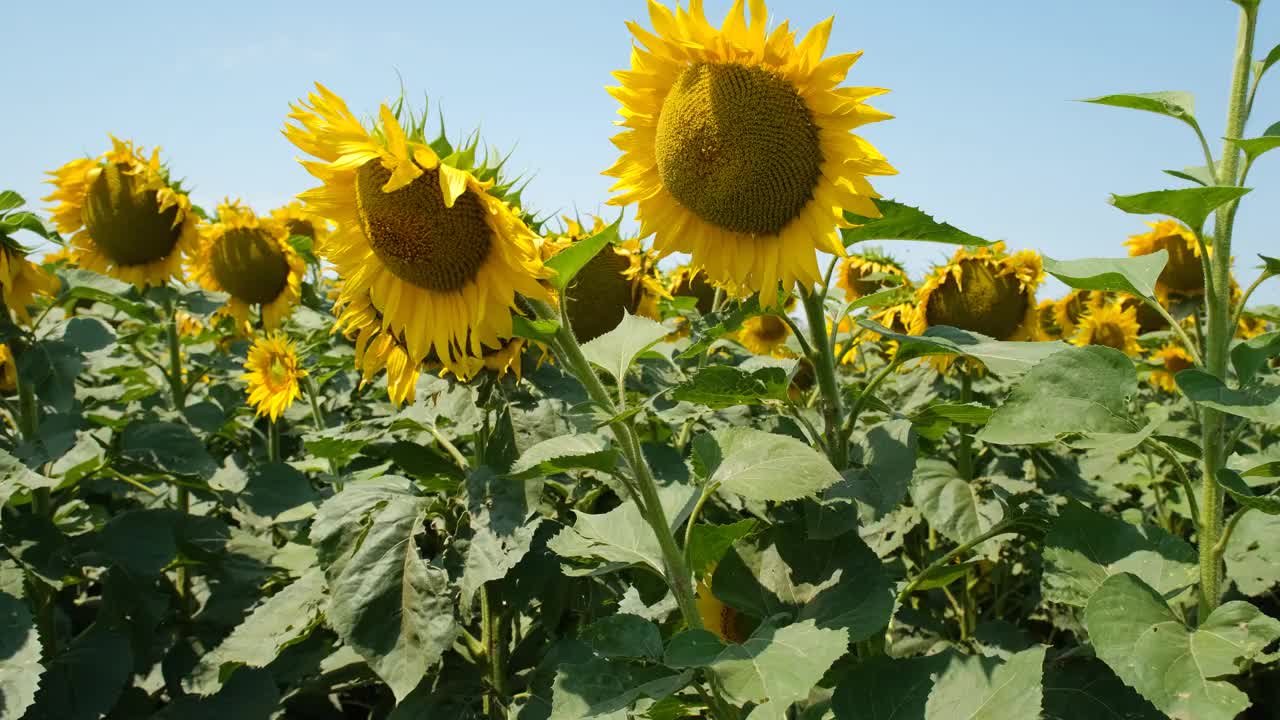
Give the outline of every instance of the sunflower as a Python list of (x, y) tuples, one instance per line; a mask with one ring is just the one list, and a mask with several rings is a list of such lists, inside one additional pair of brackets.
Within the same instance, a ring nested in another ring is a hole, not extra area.
[[(851, 131), (860, 126), (891, 117), (863, 103), (884, 89), (837, 87), (861, 53), (822, 58), (832, 26), (832, 18), (816, 26), (799, 43), (785, 22), (768, 33), (764, 0), (753, 0), (749, 23), (742, 0), (736, 2), (720, 29), (705, 18), (701, 0), (691, 0), (688, 10), (649, 2), (653, 33), (632, 22), (628, 26), (643, 47), (633, 48), (631, 69), (613, 74), (622, 86), (608, 89), (620, 102), (623, 131), (612, 139), (623, 155), (605, 174), (617, 178), (611, 204), (637, 203), (642, 237), (653, 235), (658, 253), (686, 252), (715, 284), (742, 286), (754, 291), (821, 282), (815, 250), (845, 255), (837, 228), (847, 226), (845, 211), (868, 217), (880, 217), (867, 176), (897, 173), (878, 151)], [(770, 291), (766, 302), (776, 304)]]
[[(412, 360), (402, 334), (387, 330), (385, 322), (367, 292), (359, 296), (341, 296), (333, 308), (338, 317), (333, 330), (340, 331), (355, 344), (356, 367), (361, 373), (361, 385), (368, 384), (382, 370), (387, 370), (388, 394), (394, 405), (399, 406), (415, 400), (417, 383), (423, 360)], [(468, 369), (475, 367), (470, 361), (464, 363)]]
[(284, 206), (271, 211), (271, 218), (284, 227), (289, 238), (297, 236), (305, 237), (312, 241), (312, 250), (318, 253), (329, 233), (329, 224), (327, 220), (312, 212), (301, 203), (297, 201), (293, 201)]
[(1099, 345), (1110, 347), (1131, 356), (1139, 355), (1141, 349), (1138, 343), (1139, 325), (1134, 307), (1124, 308), (1120, 302), (1104, 302), (1093, 306), (1079, 318), (1078, 329), (1069, 341), (1078, 346)]
[(1046, 299), (1040, 302), (1037, 308), (1041, 336), (1046, 339), (1051, 340), (1060, 339), (1063, 335), (1063, 330), (1056, 317), (1057, 305), (1055, 301)]
[[(876, 250), (869, 250), (863, 253), (851, 255), (841, 263), (837, 283), (839, 287), (844, 289), (846, 302), (890, 287), (907, 284), (906, 272), (899, 261)], [(869, 275), (888, 275), (881, 279), (865, 280)]]
[(198, 317), (184, 310), (178, 310), (176, 313), (176, 321), (179, 337), (186, 338), (195, 338), (205, 331), (205, 323)]
[(57, 250), (45, 253), (39, 262), (42, 266), (69, 267), (75, 267), (76, 265), (72, 250), (66, 246), (59, 246)]
[(772, 314), (762, 314), (746, 319), (735, 336), (738, 342), (755, 355), (772, 355), (776, 357), (787, 357), (791, 355), (785, 344), (791, 334), (789, 326), (780, 316)]
[(1204, 291), (1204, 278), (1199, 244), (1193, 232), (1174, 220), (1161, 220), (1146, 223), (1152, 228), (1151, 232), (1132, 236), (1125, 241), (1131, 257), (1151, 254), (1163, 249), (1169, 253), (1168, 262), (1157, 280), (1157, 295), (1173, 293), (1182, 296), (1193, 296), (1202, 295)]
[(274, 423), (300, 395), (299, 380), (307, 375), (307, 371), (301, 368), (292, 342), (280, 333), (272, 333), (258, 338), (249, 350), (245, 365), (246, 373), (241, 377), (248, 382), (248, 402), (255, 407), (258, 416), (269, 416)]
[(1267, 320), (1259, 316), (1252, 315), (1248, 313), (1244, 313), (1241, 317), (1236, 332), (1236, 337), (1242, 339), (1250, 339), (1258, 336), (1266, 332), (1268, 327)]
[(716, 288), (708, 281), (705, 273), (691, 266), (686, 265), (677, 268), (670, 274), (668, 289), (670, 295), (676, 297), (692, 297), (696, 300), (695, 307), (700, 314), (705, 315), (713, 311)]
[(167, 172), (160, 163), (158, 147), (148, 158), (141, 148), (111, 136), (113, 148), (96, 159), (83, 158), (72, 161), (50, 173), (55, 190), (46, 200), (58, 203), (50, 210), (58, 232), (71, 235), (75, 265), (129, 282), (140, 288), (163, 285), (171, 278), (181, 277), (183, 257), (194, 253), (198, 244), (197, 219), (187, 195), (169, 181)]
[(22, 323), (30, 322), (30, 309), (37, 295), (53, 296), (60, 290), (60, 281), (40, 267), (27, 260), (25, 249), (3, 233), (0, 233), (0, 296), (3, 300), (4, 305), (11, 309)]
[[(472, 365), (464, 359), (481, 357), (485, 348), (499, 349), (502, 339), (512, 337), (512, 317), (517, 293), (536, 298), (550, 297), (538, 280), (550, 276), (537, 252), (537, 238), (513, 208), (497, 195), (496, 168), (470, 166), (475, 148), (442, 156), (433, 148), (449, 146), (443, 137), (428, 145), (421, 120), (410, 117), (409, 132), (385, 103), (373, 130), (364, 128), (339, 97), (318, 83), (315, 92), (293, 107), (284, 133), (294, 144), (320, 161), (305, 161), (303, 166), (324, 184), (299, 195), (310, 210), (335, 222), (335, 228), (321, 249), (343, 280), (338, 304), (350, 308), (367, 303), (386, 339), (377, 345), (366, 342), (358, 350), (363, 354), (399, 341), (413, 369), (434, 352), (451, 372), (466, 377)], [(365, 367), (386, 366), (388, 359), (365, 360)]]
[(1175, 377), (1177, 373), (1193, 367), (1194, 362), (1191, 356), (1179, 343), (1167, 343), (1151, 356), (1151, 362), (1164, 366), (1160, 369), (1152, 370), (1148, 378), (1151, 383), (1156, 387), (1171, 393), (1177, 392)]
[(7, 343), (0, 343), (0, 392), (12, 392), (16, 390), (17, 386), (17, 369), (15, 359)]
[(208, 290), (226, 293), (229, 297), (224, 309), (241, 327), (249, 323), (252, 306), (260, 306), (263, 324), (267, 330), (277, 329), (300, 299), (302, 278), (305, 272), (305, 262), (288, 241), (289, 235), (284, 225), (269, 218), (259, 218), (251, 209), (229, 200), (219, 207), (217, 222), (204, 227), (201, 247), (189, 268), (193, 279)]
[(934, 325), (946, 325), (982, 334), (1000, 340), (1035, 340), (1041, 337), (1035, 291), (1044, 276), (1040, 256), (1033, 251), (1022, 251), (1009, 255), (1002, 241), (981, 248), (960, 248), (946, 265), (937, 267), (917, 291), (917, 305), (911, 328), (912, 334), (919, 334)]
[[(695, 603), (704, 628), (713, 633), (724, 643), (742, 643), (749, 637), (737, 610), (726, 605), (713, 595), (707, 578), (698, 584), (695, 593)], [(711, 574), (709, 571), (707, 576), (709, 580)]]

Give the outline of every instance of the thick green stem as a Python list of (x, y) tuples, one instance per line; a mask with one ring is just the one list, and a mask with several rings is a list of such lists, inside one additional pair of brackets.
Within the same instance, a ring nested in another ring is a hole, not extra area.
[(269, 463), (276, 463), (280, 462), (281, 458), (279, 426), (275, 420), (268, 420), (267, 445), (267, 455)]
[(507, 659), (509, 635), (509, 617), (494, 602), (490, 595), (490, 587), (486, 585), (480, 589), (482, 643), (484, 648), (484, 656), (488, 665), (488, 679), (491, 690), (490, 696), (485, 698), (485, 704), (490, 718), (506, 718), (505, 705), (509, 690), (507, 686)]
[(826, 436), (829, 440), (827, 449), (830, 461), (838, 470), (844, 470), (848, 465), (848, 447), (847, 436), (843, 433), (844, 421), (844, 409), (836, 374), (836, 362), (825, 325), (826, 319), (821, 294), (802, 290), (800, 296), (806, 312), (812, 351), (810, 359), (813, 364), (823, 402), (823, 412)]
[[(1222, 531), (1223, 497), (1215, 478), (1226, 459), (1224, 444), (1224, 417), (1220, 411), (1204, 407), (1201, 414), (1203, 461), (1201, 516), (1198, 539), (1201, 577), (1200, 596), (1200, 617), (1201, 621), (1220, 604), (1222, 578), (1221, 557), (1215, 551)], [(1229, 342), (1233, 334), (1230, 292), (1231, 245), (1236, 204), (1232, 202), (1216, 210), (1212, 254), (1208, 266), (1211, 282), (1206, 284), (1214, 290), (1207, 297), (1208, 324), (1205, 357), (1206, 371), (1222, 380), (1226, 380)], [(1241, 138), (1247, 119), (1248, 88), (1257, 10), (1255, 4), (1242, 4), (1225, 134), (1226, 138)], [(1220, 160), (1217, 179), (1220, 185), (1235, 185), (1239, 179), (1240, 149), (1227, 139)]]
[(183, 372), (181, 355), (180, 338), (178, 330), (176, 305), (169, 304), (166, 309), (168, 314), (167, 337), (169, 356), (169, 370), (167, 376), (170, 386), (174, 410), (181, 412), (185, 406), (186, 387), (183, 378)]
[(303, 378), (303, 385), (308, 397), (313, 418), (317, 430), (323, 431), (326, 427), (324, 416), (320, 405), (318, 391), (312, 378), (309, 375)]
[[(972, 440), (966, 425), (958, 424), (957, 429), (959, 433), (959, 442), (957, 448), (957, 459), (958, 469), (964, 481), (972, 481), (975, 472), (972, 450)], [(972, 386), (972, 376), (967, 366), (961, 364), (960, 370), (961, 388), (960, 402), (965, 405), (973, 400)]]

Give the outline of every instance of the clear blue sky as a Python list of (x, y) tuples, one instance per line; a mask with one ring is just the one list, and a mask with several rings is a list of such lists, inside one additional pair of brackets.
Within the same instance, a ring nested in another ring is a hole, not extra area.
[[(72, 157), (104, 151), (107, 131), (161, 148), (172, 169), (194, 189), (194, 201), (211, 208), (223, 195), (239, 196), (264, 211), (312, 185), (294, 158), (299, 154), (279, 133), (289, 103), (321, 80), (362, 114), (398, 92), (400, 73), (411, 96), (440, 100), (454, 133), (480, 126), (488, 143), (515, 150), (512, 166), (535, 174), (526, 203), (540, 211), (600, 209), (610, 181), (598, 173), (612, 162), (616, 102), (603, 91), (612, 70), (627, 66), (631, 39), (623, 20), (648, 20), (643, 0), (332, 2), (328, 0), (227, 0), (214, 4), (133, 0), (123, 3), (49, 1), (8, 3), (0, 64), (5, 69), (0, 184), (35, 199), (48, 193), (42, 174)], [(828, 52), (866, 51), (848, 83), (892, 88), (877, 104), (897, 118), (868, 128), (865, 134), (902, 172), (876, 183), (885, 195), (916, 204), (973, 233), (1062, 258), (1123, 255), (1122, 239), (1144, 229), (1141, 219), (1107, 206), (1108, 192), (1129, 193), (1181, 185), (1159, 171), (1203, 163), (1190, 129), (1164, 117), (1070, 102), (1098, 94), (1182, 89), (1196, 94), (1201, 123), (1218, 151), (1238, 16), (1230, 0), (1084, 0), (1052, 3), (1021, 0), (932, 0), (896, 3), (843, 0), (773, 0), (770, 13), (805, 29), (834, 12), (837, 17)], [(1280, 152), (1264, 158), (1249, 179), (1256, 189), (1240, 211), (1235, 254), (1243, 282), (1254, 278), (1257, 252), (1280, 252)], [(1262, 88), (1250, 135), (1280, 119), (1279, 69)], [(1280, 41), (1280, 2), (1263, 2), (1258, 56)], [(944, 246), (894, 246), (916, 273), (948, 253)], [(1279, 280), (1255, 296), (1261, 302), (1280, 302)], [(722, 17), (729, 0), (706, 0), (710, 16)]]

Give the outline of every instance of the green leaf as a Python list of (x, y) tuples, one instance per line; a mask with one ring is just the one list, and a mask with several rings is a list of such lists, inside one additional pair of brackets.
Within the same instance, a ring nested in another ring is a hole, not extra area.
[(1261, 80), (1266, 71), (1272, 67), (1276, 62), (1280, 62), (1280, 44), (1276, 44), (1262, 60), (1258, 61), (1254, 64), (1254, 73), (1255, 83)]
[(693, 678), (692, 672), (673, 673), (654, 667), (641, 667), (628, 662), (599, 658), (586, 663), (561, 665), (556, 668), (552, 691), (552, 703), (548, 720), (587, 720), (593, 718), (608, 720), (627, 720), (631, 715), (626, 711), (639, 699), (645, 697), (657, 700), (667, 697), (685, 687)]
[(1199, 128), (1194, 116), (1194, 97), (1191, 93), (1183, 91), (1167, 91), (1152, 93), (1116, 94), (1086, 99), (1083, 102), (1144, 111), (1164, 115), (1181, 121), (1195, 128)]
[(914, 504), (937, 532), (958, 543), (966, 542), (988, 531), (1000, 521), (1003, 513), (997, 502), (979, 495), (974, 485), (960, 476), (957, 470), (946, 461), (933, 458), (918, 459), (909, 490)]
[(989, 420), (993, 410), (982, 403), (939, 403), (926, 407), (911, 416), (910, 421), (916, 432), (931, 440), (938, 440), (956, 423), (979, 426), (983, 425)]
[(582, 345), (582, 351), (588, 361), (602, 368), (619, 380), (625, 377), (626, 373), (637, 357), (665, 338), (668, 331), (663, 325), (647, 318), (627, 313), (616, 327), (603, 335)]
[(1233, 415), (1268, 424), (1280, 424), (1280, 387), (1268, 386), (1238, 390), (1229, 388), (1213, 375), (1198, 369), (1190, 369), (1179, 372), (1174, 379), (1188, 399), (1199, 404)]
[(706, 483), (719, 485), (722, 490), (753, 500), (768, 501), (787, 501), (811, 496), (841, 480), (841, 476), (826, 457), (805, 443), (792, 437), (773, 434), (746, 427), (735, 427), (700, 435), (694, 441), (694, 455), (706, 471)]
[(120, 441), (120, 451), (123, 456), (161, 470), (177, 474), (210, 477), (218, 468), (201, 440), (194, 435), (188, 427), (175, 423), (138, 420), (129, 424), (123, 432)]
[(1128, 400), (1137, 393), (1136, 373), (1132, 361), (1123, 353), (1105, 346), (1087, 346), (1065, 349), (1044, 360), (1019, 380), (1006, 400), (992, 415), (988, 423), (977, 435), (979, 440), (995, 444), (1016, 445), (1051, 442), (1064, 433), (1132, 433), (1140, 429), (1128, 416)]
[(489, 467), (480, 467), (472, 472), (466, 483), (467, 506), (473, 535), (467, 546), (463, 575), (459, 583), (461, 606), (465, 611), (470, 609), (476, 592), (486, 583), (504, 578), (528, 552), (542, 518), (536, 514), (542, 487), (541, 480), (523, 482), (494, 474)]
[(4, 508), (12, 498), (20, 493), (29, 493), (36, 489), (48, 489), (58, 486), (58, 480), (46, 477), (29, 469), (19, 460), (4, 450), (0, 448), (0, 511)]
[(645, 565), (659, 575), (663, 574), (662, 552), (652, 530), (634, 503), (624, 501), (621, 505), (603, 514), (591, 514), (575, 510), (575, 524), (571, 527), (566, 527), (548, 542), (548, 547), (561, 557), (577, 559), (595, 559), (624, 566), (636, 564)]
[(1217, 184), (1217, 180), (1213, 170), (1207, 166), (1189, 166), (1180, 171), (1176, 170), (1163, 170), (1166, 174), (1204, 186), (1211, 186)]
[(1228, 542), (1224, 557), (1227, 569), (1227, 577), (1233, 581), (1240, 592), (1250, 596), (1260, 596), (1269, 592), (1280, 580), (1280, 516), (1251, 512), (1245, 514), (1238, 522)]
[(1018, 342), (998, 341), (983, 335), (947, 326), (930, 327), (923, 335), (909, 335), (896, 333), (870, 320), (860, 319), (858, 324), (900, 344), (896, 357), (902, 361), (933, 355), (959, 355), (979, 360), (992, 372), (1003, 377), (1017, 376), (1029, 370), (1043, 359), (1068, 347), (1064, 342)]
[(920, 591), (943, 588), (964, 577), (972, 570), (979, 568), (981, 564), (980, 560), (942, 565), (928, 569), (913, 579), (913, 588)]
[(533, 446), (520, 455), (512, 467), (508, 477), (519, 480), (564, 473), (572, 470), (587, 469), (610, 473), (616, 468), (619, 456), (617, 450), (610, 445), (609, 441), (598, 435), (576, 434), (550, 438)]
[(63, 339), (82, 353), (94, 352), (106, 348), (115, 342), (116, 335), (112, 328), (101, 320), (89, 317), (76, 317), (69, 320), (63, 327)]
[(548, 280), (557, 291), (565, 291), (579, 271), (607, 245), (619, 243), (620, 239), (619, 231), (622, 215), (616, 221), (594, 235), (573, 243), (546, 262), (546, 266), (557, 272)]
[(1090, 600), (1085, 612), (1085, 623), (1099, 657), (1156, 707), (1170, 716), (1210, 720), (1231, 720), (1250, 705), (1247, 696), (1225, 679), (1239, 673), (1242, 665), (1259, 656), (1267, 645), (1280, 637), (1280, 621), (1270, 618), (1248, 603), (1240, 601), (1227, 602), (1215, 609), (1194, 631), (1186, 626), (1155, 591), (1135, 576), (1125, 573), (1110, 577)]
[(1251, 164), (1261, 155), (1280, 146), (1280, 121), (1267, 128), (1260, 137), (1248, 139), (1227, 138), (1231, 142), (1242, 150)]
[(1146, 215), (1154, 214), (1165, 215), (1179, 220), (1195, 232), (1201, 232), (1208, 215), (1221, 206), (1239, 199), (1248, 193), (1250, 189), (1231, 186), (1212, 186), (1156, 191), (1125, 196), (1112, 195), (1112, 204), (1124, 212)]
[(559, 323), (552, 319), (529, 319), (517, 314), (512, 314), (512, 320), (513, 336), (524, 338), (544, 343), (550, 343), (555, 337), (560, 327)]
[(112, 710), (134, 671), (134, 655), (129, 636), (123, 632), (95, 623), (78, 636), (51, 661), (40, 681), (35, 704), (29, 709), (27, 717), (54, 720), (98, 720)]
[(1183, 540), (1154, 525), (1135, 526), (1117, 517), (1101, 514), (1073, 500), (1060, 510), (1045, 538), (1041, 592), (1044, 600), (1085, 608), (1091, 597), (1110, 576), (1130, 572), (1167, 598), (1193, 585), (1198, 577), (1198, 557), (1195, 550)]
[(711, 365), (697, 371), (691, 379), (673, 388), (671, 399), (705, 405), (713, 409), (721, 409), (738, 405), (762, 405), (766, 401), (786, 401), (789, 384), (787, 374), (782, 368), (774, 367), (761, 368), (750, 372), (728, 365)]
[(693, 528), (687, 552), (691, 571), (698, 578), (710, 572), (720, 561), (728, 550), (738, 541), (752, 533), (757, 528), (757, 520), (745, 519), (728, 525), (716, 525), (703, 522), (696, 524)]
[(1266, 495), (1256, 495), (1251, 488), (1244, 480), (1240, 473), (1228, 468), (1220, 468), (1217, 472), (1216, 477), (1217, 483), (1242, 506), (1256, 510), (1269, 515), (1280, 515), (1280, 496), (1273, 493)]
[(0, 214), (19, 207), (25, 204), (25, 200), (18, 192), (11, 190), (0, 191)]
[(882, 216), (874, 219), (849, 212), (845, 213), (846, 220), (858, 226), (840, 230), (845, 247), (861, 241), (876, 240), (913, 240), (971, 246), (985, 246), (991, 242), (960, 230), (949, 224), (938, 221), (917, 208), (887, 199), (875, 199), (874, 201)]
[(307, 637), (320, 620), (325, 598), (325, 582), (323, 573), (318, 569), (313, 569), (257, 606), (216, 648), (201, 657), (192, 673), (187, 690), (200, 695), (216, 693), (239, 666), (262, 668), (275, 661), (282, 651)]
[(1267, 275), (1280, 275), (1280, 259), (1259, 254), (1259, 257), (1263, 260), (1263, 264), (1262, 268)]
[(423, 530), (423, 512), (427, 501), (407, 479), (391, 476), (349, 484), (320, 507), (311, 530), (311, 540), (319, 553), (331, 593), (325, 619), (338, 635), (360, 655), (391, 689), (398, 700), (407, 696), (453, 644), (458, 632), (449, 577), (444, 567), (422, 558), (415, 538)]
[(1280, 477), (1280, 461), (1271, 461), (1253, 467), (1241, 473), (1242, 477)]
[(1191, 440), (1177, 436), (1156, 434), (1153, 438), (1166, 445), (1170, 448), (1190, 459), (1200, 461), (1203, 457), (1203, 451), (1197, 443)]
[(952, 653), (945, 652), (934, 655), (906, 658), (893, 658), (883, 655), (874, 656), (860, 662), (843, 675), (832, 698), (832, 707), (836, 720), (924, 720), (927, 702), (935, 681), (947, 667)]
[(1046, 665), (1044, 681), (1044, 720), (1078, 720), (1085, 717), (1094, 720), (1167, 720), (1166, 716), (1160, 713), (1132, 689), (1124, 684), (1105, 664), (1094, 658), (1077, 658), (1069, 660), (1058, 658)]
[(1006, 660), (976, 656), (953, 655), (931, 690), (925, 709), (924, 720), (951, 720), (956, 717), (974, 720), (1021, 720), (1040, 717), (1042, 707), (1045, 647), (1035, 647), (1012, 655)]
[(1241, 342), (1231, 348), (1231, 360), (1241, 386), (1250, 384), (1256, 377), (1259, 371), (1265, 368), (1270, 358), (1280, 355), (1280, 331), (1272, 331)]
[(604, 657), (645, 658), (660, 661), (664, 652), (661, 635), (657, 626), (651, 621), (632, 614), (620, 613), (596, 621), (583, 630), (579, 639), (589, 644), (596, 653)]
[(864, 522), (877, 520), (884, 517), (899, 507), (907, 496), (916, 465), (917, 445), (911, 422), (903, 420), (888, 420), (868, 428), (855, 447), (861, 452), (861, 469), (846, 473), (849, 493), (862, 506), (859, 514)]
[(31, 384), (39, 397), (60, 412), (69, 412), (76, 406), (75, 381), (84, 368), (84, 357), (72, 344), (59, 340), (42, 340), (26, 347), (16, 359), (18, 372), (23, 381)]
[(1043, 257), (1044, 269), (1070, 287), (1077, 289), (1120, 292), (1154, 299), (1156, 282), (1167, 263), (1168, 251), (1161, 250), (1151, 254), (1125, 258), (1096, 258), (1067, 261), (1058, 261), (1048, 257)]
[[(41, 664), (41, 648), (38, 632), (31, 614), (25, 602), (7, 593), (0, 592), (0, 658), (4, 659), (0, 666), (0, 716), (8, 718), (21, 718), (26, 710), (34, 701), (44, 668)], [(5, 197), (0, 193), (0, 205)]]

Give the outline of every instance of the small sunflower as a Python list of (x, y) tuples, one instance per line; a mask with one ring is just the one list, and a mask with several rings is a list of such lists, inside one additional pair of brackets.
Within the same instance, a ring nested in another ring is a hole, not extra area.
[(273, 210), (270, 217), (285, 228), (288, 237), (302, 236), (311, 240), (313, 251), (320, 253), (324, 242), (328, 235), (330, 229), (328, 221), (311, 211), (298, 201), (293, 201), (284, 206)]
[(70, 162), (50, 174), (56, 189), (46, 200), (58, 203), (50, 211), (59, 232), (71, 235), (75, 265), (129, 282), (140, 288), (163, 285), (171, 278), (181, 277), (183, 257), (194, 253), (198, 244), (197, 219), (187, 195), (171, 183), (159, 160), (158, 147), (148, 158), (140, 146), (111, 137), (113, 148), (97, 159), (81, 158)]
[(1168, 343), (1151, 355), (1151, 362), (1164, 366), (1160, 369), (1152, 370), (1148, 378), (1152, 385), (1167, 392), (1173, 393), (1177, 392), (1177, 385), (1175, 379), (1177, 373), (1193, 367), (1194, 362), (1191, 356), (1179, 343)]
[(179, 336), (183, 338), (195, 338), (205, 331), (205, 323), (198, 317), (184, 310), (178, 310), (176, 314), (176, 322)]
[(713, 633), (723, 642), (740, 644), (749, 637), (739, 612), (726, 605), (713, 595), (708, 580), (704, 580), (697, 585), (695, 593), (695, 603), (704, 628)]
[(1236, 337), (1247, 340), (1260, 335), (1266, 332), (1268, 328), (1267, 320), (1261, 317), (1245, 313), (1241, 317), (1236, 332)]
[(12, 392), (16, 390), (17, 386), (17, 369), (15, 359), (7, 343), (0, 343), (0, 392)]
[(668, 291), (671, 296), (678, 297), (694, 297), (696, 302), (695, 306), (698, 312), (703, 315), (710, 313), (713, 309), (716, 288), (708, 281), (705, 273), (691, 266), (686, 265), (676, 268), (669, 277)]
[(1120, 302), (1105, 302), (1092, 307), (1079, 318), (1078, 329), (1071, 339), (1072, 343), (1079, 346), (1098, 345), (1110, 347), (1131, 356), (1139, 355), (1141, 349), (1137, 340), (1139, 333), (1139, 326), (1136, 316), (1136, 308), (1132, 307), (1124, 308)]
[(746, 319), (735, 336), (736, 340), (755, 355), (772, 355), (776, 357), (787, 357), (791, 354), (786, 347), (786, 343), (791, 334), (789, 326), (780, 316), (772, 314), (762, 314)]
[(844, 212), (879, 218), (868, 176), (897, 173), (880, 153), (851, 131), (861, 126), (891, 117), (863, 103), (884, 89), (838, 87), (860, 53), (823, 58), (833, 19), (820, 23), (799, 42), (785, 22), (769, 33), (763, 0), (752, 1), (750, 22), (742, 0), (735, 3), (721, 28), (713, 27), (704, 16), (702, 0), (691, 0), (687, 10), (649, 2), (653, 33), (631, 22), (628, 26), (642, 47), (633, 48), (631, 69), (614, 73), (621, 86), (608, 89), (620, 102), (623, 131), (612, 139), (622, 156), (605, 174), (616, 178), (614, 205), (637, 203), (642, 237), (653, 235), (658, 253), (685, 252), (717, 284), (760, 290), (821, 282), (815, 251), (846, 254), (836, 228), (848, 226)]
[[(869, 250), (863, 253), (850, 255), (840, 265), (837, 285), (845, 291), (845, 301), (852, 301), (860, 297), (891, 287), (907, 283), (906, 271), (898, 260), (874, 250)], [(890, 276), (881, 279), (871, 280), (863, 279), (876, 274)]]
[(1125, 243), (1131, 257), (1151, 254), (1163, 249), (1169, 253), (1168, 261), (1157, 281), (1157, 293), (1191, 296), (1201, 295), (1204, 291), (1204, 278), (1199, 245), (1193, 232), (1174, 220), (1161, 220), (1147, 223), (1152, 228), (1151, 232), (1132, 236)]
[(1056, 319), (1057, 302), (1047, 299), (1040, 302), (1037, 308), (1041, 336), (1048, 340), (1060, 339), (1063, 335), (1063, 330)]
[(306, 264), (288, 241), (289, 235), (284, 225), (269, 218), (260, 218), (250, 209), (235, 202), (226, 202), (218, 208), (217, 222), (204, 227), (201, 247), (190, 266), (191, 277), (208, 290), (227, 293), (229, 297), (224, 310), (241, 326), (251, 322), (251, 310), (254, 305), (260, 306), (263, 324), (267, 330), (277, 329), (299, 301)]
[[(357, 312), (372, 312), (385, 339), (378, 346), (367, 342), (357, 348), (362, 353), (400, 342), (413, 371), (432, 353), (452, 372), (465, 377), (473, 365), (464, 359), (482, 357), (484, 348), (498, 349), (503, 339), (510, 338), (517, 294), (546, 299), (548, 294), (538, 281), (549, 276), (537, 252), (537, 237), (502, 197), (496, 167), (472, 167), (475, 146), (464, 152), (437, 153), (449, 147), (442, 137), (429, 144), (423, 132), (424, 120), (410, 117), (408, 133), (390, 107), (382, 104), (375, 128), (366, 130), (337, 95), (317, 83), (317, 90), (293, 108), (284, 135), (302, 150), (320, 159), (303, 165), (324, 184), (299, 196), (313, 212), (334, 222), (336, 227), (321, 248), (343, 281), (338, 303), (349, 308), (368, 305)], [(365, 367), (386, 366), (387, 360), (366, 361)]]
[(1104, 297), (1103, 293), (1087, 290), (1072, 289), (1065, 297), (1053, 302), (1053, 321), (1060, 330), (1059, 336), (1068, 339), (1075, 335), (1081, 316), (1101, 301)]
[(919, 334), (934, 325), (948, 325), (1005, 341), (1035, 340), (1040, 338), (1040, 325), (1035, 292), (1044, 275), (1040, 256), (1033, 251), (1007, 252), (1002, 241), (989, 246), (958, 249), (948, 264), (936, 268), (917, 291), (917, 305), (911, 328), (912, 334)]
[(25, 249), (3, 233), (0, 233), (0, 296), (7, 307), (14, 312), (20, 322), (30, 322), (30, 309), (37, 295), (54, 296), (60, 288), (60, 281), (42, 268), (27, 260)]
[(272, 333), (258, 338), (249, 350), (245, 365), (246, 372), (242, 377), (248, 384), (247, 390), (249, 403), (254, 406), (258, 416), (269, 416), (274, 423), (300, 395), (299, 380), (307, 375), (307, 371), (301, 368), (292, 342), (280, 333)]
[(72, 250), (66, 246), (59, 246), (57, 250), (45, 253), (39, 262), (43, 266), (68, 267), (75, 267), (76, 265)]

